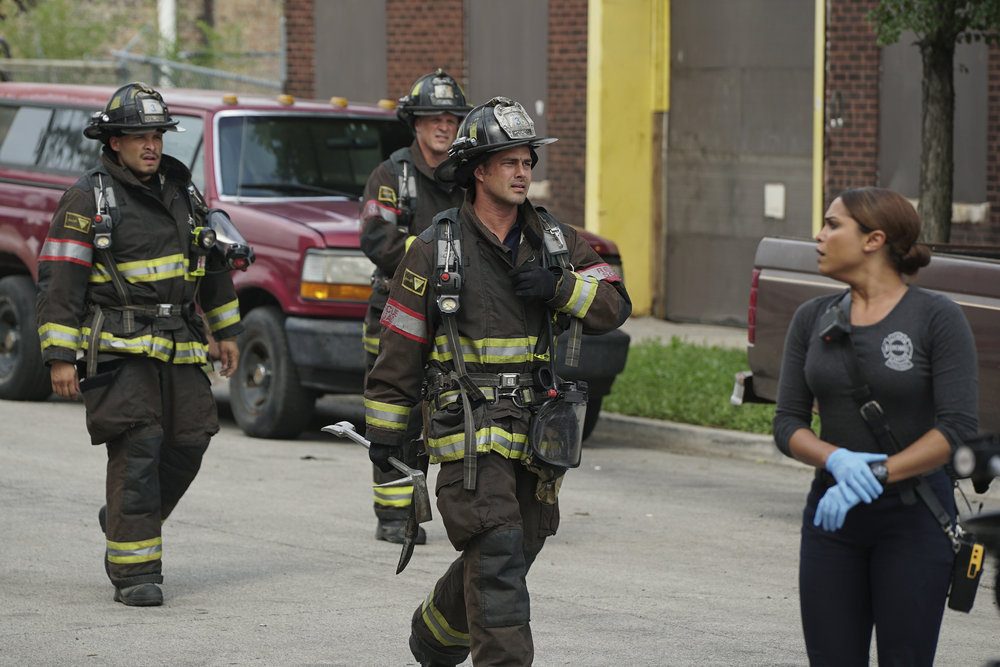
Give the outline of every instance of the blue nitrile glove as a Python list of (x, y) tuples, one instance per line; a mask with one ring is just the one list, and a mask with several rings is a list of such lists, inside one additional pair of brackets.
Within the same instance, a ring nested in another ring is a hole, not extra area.
[(507, 275), (511, 277), (515, 294), (520, 297), (530, 297), (548, 300), (554, 296), (557, 282), (557, 278), (554, 272), (547, 268), (523, 266), (509, 271)]
[(881, 453), (855, 452), (841, 447), (829, 455), (825, 467), (834, 477), (838, 484), (843, 484), (847, 486), (865, 503), (869, 503), (883, 493), (883, 487), (875, 478), (868, 464), (886, 460), (888, 455)]
[(371, 443), (368, 451), (370, 460), (374, 464), (383, 472), (389, 472), (394, 468), (388, 461), (389, 457), (401, 458), (401, 447), (392, 445)]
[(818, 504), (813, 523), (816, 526), (821, 526), (824, 530), (831, 531), (839, 530), (843, 526), (848, 511), (862, 501), (847, 485), (839, 483), (827, 489)]

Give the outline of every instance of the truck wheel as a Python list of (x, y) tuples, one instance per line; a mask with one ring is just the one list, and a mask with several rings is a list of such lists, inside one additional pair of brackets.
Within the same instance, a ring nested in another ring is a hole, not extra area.
[(0, 279), (0, 398), (8, 400), (43, 400), (52, 394), (50, 377), (42, 361), (37, 329), (35, 291), (33, 280), (26, 275), (13, 275)]
[(585, 440), (590, 437), (595, 427), (599, 417), (603, 400), (603, 395), (597, 396), (591, 394), (588, 399), (583, 428), (582, 439)]
[(302, 387), (284, 335), (284, 315), (276, 307), (266, 306), (253, 309), (244, 320), (245, 329), (238, 339), (240, 355), (238, 370), (230, 379), (230, 392), (231, 408), (236, 422), (248, 436), (263, 438), (296, 438), (308, 424), (313, 414), (316, 397), (315, 392)]

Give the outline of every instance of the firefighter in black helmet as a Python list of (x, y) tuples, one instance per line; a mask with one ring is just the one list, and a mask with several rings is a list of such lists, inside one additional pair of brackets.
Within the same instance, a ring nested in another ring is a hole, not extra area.
[(459, 665), (471, 655), (473, 664), (531, 665), (534, 655), (526, 575), (548, 536), (554, 535), (559, 523), (558, 488), (566, 469), (580, 463), (577, 457), (552, 462), (544, 440), (531, 436), (551, 401), (573, 402), (574, 396), (553, 376), (554, 337), (578, 321), (590, 332), (602, 333), (620, 326), (632, 311), (622, 280), (576, 232), (527, 200), (537, 149), (555, 139), (535, 136), (533, 122), (518, 102), (499, 97), (473, 109), (462, 122), (448, 158), (435, 170), (439, 180), (468, 188), (461, 206), (438, 214), (431, 227), (414, 240), (393, 277), (382, 319), (381, 353), (368, 377), (364, 399), (370, 460), (382, 467), (404, 447), (410, 414), (423, 411), (429, 462), (441, 464), (436, 483), (437, 507), (451, 544), (461, 553), (412, 615), (409, 647), (421, 665)]
[(39, 258), (38, 321), (43, 360), (49, 367), (53, 390), (64, 399), (83, 399), (91, 443), (107, 445), (106, 505), (98, 513), (106, 541), (104, 567), (115, 588), (114, 600), (132, 606), (162, 605), (161, 526), (195, 478), (211, 436), (219, 430), (216, 407), (204, 368), (209, 361), (205, 322), (219, 344), (223, 377), (236, 370), (239, 355), (235, 337), (242, 329), (237, 298), (229, 272), (207, 273), (197, 259), (205, 255), (195, 242), (199, 235), (193, 223), (201, 214), (189, 189), (192, 174), (180, 161), (162, 153), (164, 132), (181, 130), (158, 92), (143, 83), (132, 83), (115, 90), (104, 109), (94, 114), (83, 134), (104, 144), (100, 163), (65, 192), (54, 215)]
[[(460, 122), (469, 110), (463, 90), (451, 76), (440, 68), (415, 80), (408, 95), (398, 100), (397, 115), (415, 134), (412, 144), (396, 151), (372, 172), (363, 195), (362, 212), (361, 248), (376, 266), (372, 276), (373, 289), (365, 322), (363, 337), (368, 369), (373, 365), (379, 349), (379, 323), (388, 293), (388, 283), (411, 241), (429, 226), (434, 214), (461, 203), (462, 191), (452, 184), (442, 184), (434, 180), (433, 169), (446, 158)], [(412, 487), (376, 487), (374, 491), (374, 509), (377, 519), (375, 538), (401, 544), (412, 495)], [(414, 416), (405, 458), (408, 466), (419, 466), (415, 440), (419, 438), (421, 425), (419, 415)], [(375, 485), (400, 478), (398, 471), (385, 473), (373, 467)], [(426, 535), (420, 527), (416, 543), (425, 543)]]

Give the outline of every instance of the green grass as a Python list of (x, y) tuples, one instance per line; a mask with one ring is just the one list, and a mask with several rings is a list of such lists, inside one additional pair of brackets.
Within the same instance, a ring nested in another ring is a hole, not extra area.
[(630, 348), (625, 370), (617, 377), (611, 393), (604, 399), (602, 409), (622, 414), (762, 434), (772, 434), (773, 404), (747, 404), (738, 407), (730, 404), (735, 372), (748, 369), (745, 350), (703, 346), (683, 342), (674, 336), (668, 345), (656, 340), (637, 343)]

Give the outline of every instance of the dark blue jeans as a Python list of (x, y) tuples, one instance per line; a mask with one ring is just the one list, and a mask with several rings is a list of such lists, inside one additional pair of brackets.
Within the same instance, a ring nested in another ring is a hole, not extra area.
[[(830, 533), (812, 525), (816, 507), (827, 487), (819, 480), (814, 481), (803, 515), (799, 577), (801, 617), (810, 665), (845, 667), (868, 664), (872, 631), (876, 629), (879, 665), (918, 666), (933, 663), (954, 557), (951, 544), (925, 503), (918, 498), (914, 504), (905, 505), (898, 493), (889, 490), (871, 504), (860, 504), (849, 511), (842, 529)], [(926, 479), (945, 508), (954, 518), (955, 506), (953, 492), (946, 474), (938, 473)]]

